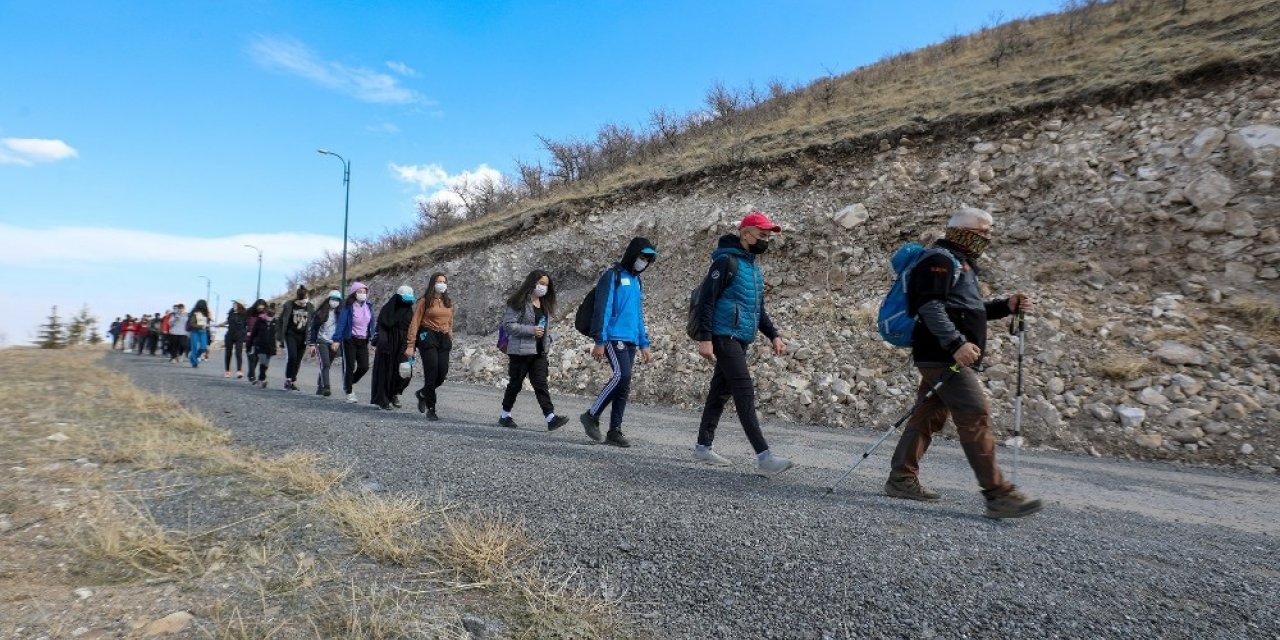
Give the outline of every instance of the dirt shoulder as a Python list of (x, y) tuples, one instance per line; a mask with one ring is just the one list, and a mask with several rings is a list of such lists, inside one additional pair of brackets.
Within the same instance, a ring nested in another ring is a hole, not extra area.
[(230, 434), (160, 393), (133, 385), (126, 376), (100, 366), (101, 351), (0, 350), (0, 381), (7, 392), (0, 401), (0, 581), (0, 636), (12, 638), (214, 637), (218, 638), (561, 637), (633, 637), (645, 633), (624, 621), (610, 602), (589, 596), (539, 568), (540, 550), (518, 519), (363, 486), (327, 457), (304, 450), (273, 458), (231, 443)]

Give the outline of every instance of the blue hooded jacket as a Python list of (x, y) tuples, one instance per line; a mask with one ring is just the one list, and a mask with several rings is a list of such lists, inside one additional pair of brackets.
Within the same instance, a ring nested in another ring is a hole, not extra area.
[(635, 261), (643, 255), (651, 264), (658, 253), (651, 242), (644, 238), (636, 237), (631, 240), (621, 261), (603, 273), (596, 286), (595, 301), (591, 330), (596, 345), (617, 341), (636, 345), (642, 349), (649, 348), (650, 344), (643, 312), (643, 288), (639, 274), (633, 271)]

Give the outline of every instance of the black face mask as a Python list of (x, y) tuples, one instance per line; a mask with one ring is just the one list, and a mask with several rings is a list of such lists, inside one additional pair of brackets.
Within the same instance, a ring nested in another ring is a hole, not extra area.
[(769, 249), (769, 240), (763, 238), (758, 240), (747, 248), (749, 252), (756, 255), (763, 254)]

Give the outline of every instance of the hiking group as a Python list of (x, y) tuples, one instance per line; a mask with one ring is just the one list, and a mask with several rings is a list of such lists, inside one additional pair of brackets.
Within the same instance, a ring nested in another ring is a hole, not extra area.
[[(1021, 517), (1040, 511), (1041, 502), (1022, 493), (1004, 477), (996, 460), (989, 402), (978, 375), (986, 350), (987, 321), (1034, 311), (1033, 301), (1025, 292), (987, 301), (980, 296), (978, 259), (990, 242), (994, 221), (987, 211), (963, 207), (950, 215), (943, 238), (928, 247), (908, 243), (892, 259), (897, 278), (881, 309), (880, 334), (893, 345), (908, 347), (921, 378), (915, 402), (895, 449), (884, 493), (896, 498), (935, 502), (942, 497), (919, 482), (920, 464), (934, 437), (950, 418), (955, 423), (962, 448), (986, 500), (986, 515), (995, 518)], [(224, 377), (231, 377), (232, 352), (236, 361), (235, 378), (242, 378), (241, 351), (247, 352), (249, 383), (266, 388), (268, 364), (281, 348), (285, 352), (284, 390), (299, 391), (297, 376), (304, 353), (318, 360), (316, 395), (331, 396), (330, 369), (336, 361), (346, 402), (359, 403), (353, 386), (372, 371), (369, 402), (385, 411), (399, 408), (416, 363), (422, 370), (422, 386), (414, 391), (418, 411), (431, 421), (439, 420), (438, 390), (448, 376), (453, 339), (454, 312), (447, 273), (433, 273), (420, 300), (411, 286), (403, 285), (375, 313), (366, 284), (353, 281), (345, 292), (330, 290), (322, 304), (313, 305), (304, 286), (279, 310), (261, 298), (248, 308), (236, 300), (221, 327), (227, 327)], [(787, 346), (766, 308), (764, 276), (760, 259), (781, 227), (760, 212), (750, 212), (738, 223), (736, 232), (719, 237), (704, 279), (691, 291), (686, 332), (696, 342), (698, 355), (714, 364), (692, 454), (694, 461), (725, 467), (732, 463), (713, 449), (717, 426), (730, 398), (756, 458), (757, 474), (772, 476), (792, 468), (793, 462), (771, 451), (757, 416), (755, 388), (747, 355), (760, 333), (775, 356), (785, 354)], [(623, 425), (636, 365), (654, 360), (645, 318), (642, 276), (660, 255), (651, 241), (637, 236), (626, 245), (620, 260), (604, 271), (576, 311), (574, 327), (593, 340), (592, 358), (609, 364), (611, 373), (579, 420), (588, 438), (611, 446), (630, 447)], [(511, 412), (528, 379), (548, 431), (557, 431), (570, 420), (557, 413), (548, 386), (549, 356), (555, 344), (556, 286), (551, 273), (535, 268), (506, 297), (496, 347), (508, 357), (508, 378), (497, 421), (499, 427), (518, 428)], [(159, 327), (172, 362), (186, 353), (194, 368), (208, 345), (208, 308), (202, 299), (188, 315), (180, 304), (163, 316), (112, 325), (113, 341), (141, 350), (151, 332)], [(606, 433), (601, 434), (601, 418), (609, 410)]]

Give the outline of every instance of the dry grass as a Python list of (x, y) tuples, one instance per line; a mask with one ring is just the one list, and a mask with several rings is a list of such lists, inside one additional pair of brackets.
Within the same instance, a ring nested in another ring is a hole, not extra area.
[(535, 640), (586, 640), (619, 637), (635, 638), (641, 635), (639, 631), (621, 622), (618, 602), (597, 597), (573, 585), (570, 580), (551, 580), (539, 575), (531, 575), (518, 582), (522, 613), (520, 630), (513, 635), (517, 638)]
[(434, 515), (441, 513), (444, 509), (428, 510), (419, 498), (406, 495), (383, 496), (367, 492), (342, 491), (327, 496), (321, 504), (321, 509), (333, 518), (354, 544), (357, 551), (377, 560), (403, 566), (414, 564), (423, 558), (427, 551), (422, 525)]
[(745, 113), (745, 121), (705, 129), (680, 143), (678, 150), (645, 162), (633, 162), (591, 184), (575, 183), (559, 188), (540, 200), (525, 200), (510, 208), (431, 235), (406, 248), (351, 265), (351, 278), (364, 277), (402, 268), (428, 253), (485, 245), (525, 227), (537, 215), (561, 221), (571, 210), (590, 210), (589, 201), (643, 193), (708, 172), (727, 173), (744, 164), (772, 164), (776, 170), (813, 152), (872, 153), (881, 138), (893, 144), (900, 137), (971, 135), (975, 126), (1076, 106), (1128, 100), (1157, 89), (1185, 86), (1203, 77), (1220, 77), (1232, 69), (1262, 68), (1274, 64), (1280, 44), (1280, 3), (1276, 0), (1191, 0), (1184, 15), (1174, 0), (1121, 0), (1111, 3), (1085, 3), (1090, 9), (1020, 20), (953, 37), (924, 49), (887, 56), (881, 61), (840, 76), (821, 79), (789, 98), (783, 107), (769, 106), (767, 117)]
[(522, 524), (502, 514), (477, 512), (463, 515), (445, 515), (440, 533), (432, 549), (432, 557), (442, 568), (456, 573), (459, 577), (483, 583), (492, 583), (508, 579), (517, 573), (516, 569), (525, 563), (532, 555), (535, 548)]
[(198, 575), (204, 571), (204, 565), (200, 556), (192, 545), (190, 536), (179, 532), (166, 531), (141, 505), (108, 493), (100, 498), (82, 521), (68, 527), (69, 539), (90, 563), (90, 568), (124, 577), (118, 571), (126, 567), (140, 574), (151, 576), (177, 575), (184, 576)]
[(1149, 358), (1131, 354), (1116, 354), (1107, 357), (1096, 364), (1094, 368), (1094, 373), (1108, 379), (1125, 382), (1135, 379), (1153, 370), (1153, 363)]
[(234, 460), (225, 461), (229, 463), (238, 463), (240, 469), (257, 478), (279, 485), (286, 494), (320, 496), (328, 493), (338, 486), (349, 474), (349, 468), (334, 468), (328, 458), (322, 454), (310, 451), (293, 451), (277, 458), (269, 458), (253, 454), (243, 455)]
[(1242, 319), (1258, 336), (1264, 336), (1274, 341), (1280, 338), (1280, 302), (1274, 299), (1243, 295), (1233, 297), (1227, 306), (1231, 317), (1235, 319)]

